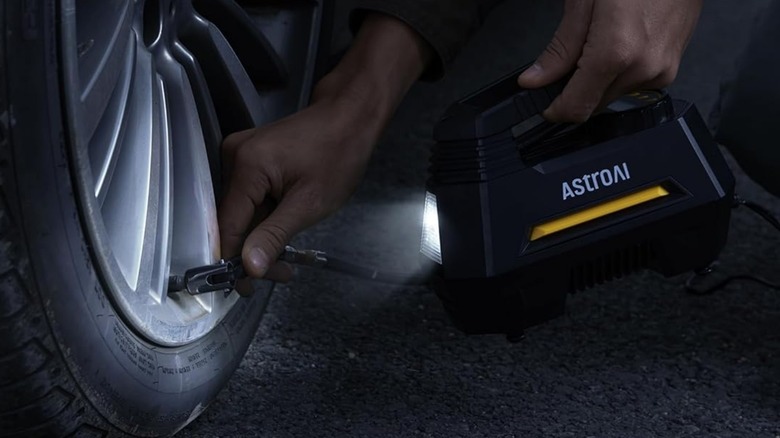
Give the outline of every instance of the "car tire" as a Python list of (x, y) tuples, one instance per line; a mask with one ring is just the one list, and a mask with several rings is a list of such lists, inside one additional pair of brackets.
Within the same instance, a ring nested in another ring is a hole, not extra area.
[[(254, 336), (270, 295), (271, 285), (262, 283), (253, 297), (238, 299), (220, 321), (199, 338), (176, 345), (162, 345), (149, 339), (123, 311), (110, 292), (112, 285), (89, 227), (89, 216), (78, 177), (77, 145), (70, 111), (62, 31), (74, 7), (86, 7), (96, 1), (25, 0), (0, 3), (0, 436), (166, 436), (178, 432), (207, 408), (235, 371)], [(321, 23), (319, 30), (325, 36), (328, 7), (315, 1)], [(306, 96), (314, 78), (313, 74), (303, 83), (296, 84), (300, 96)], [(296, 108), (282, 108), (267, 117), (277, 118)], [(316, 36), (310, 40), (320, 49)]]

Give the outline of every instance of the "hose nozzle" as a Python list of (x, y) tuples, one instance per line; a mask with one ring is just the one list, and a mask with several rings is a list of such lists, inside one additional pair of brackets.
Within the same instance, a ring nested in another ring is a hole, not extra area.
[(328, 263), (327, 255), (325, 252), (313, 250), (300, 250), (288, 245), (278, 260), (297, 265), (307, 266), (317, 268), (324, 268)]

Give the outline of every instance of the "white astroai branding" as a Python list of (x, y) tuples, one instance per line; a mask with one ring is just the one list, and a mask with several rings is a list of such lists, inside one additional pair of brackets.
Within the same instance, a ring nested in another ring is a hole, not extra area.
[(593, 192), (602, 188), (611, 186), (632, 179), (626, 161), (621, 164), (617, 164), (610, 168), (606, 168), (569, 181), (562, 182), (562, 192), (563, 200), (574, 198), (582, 195), (586, 193)]

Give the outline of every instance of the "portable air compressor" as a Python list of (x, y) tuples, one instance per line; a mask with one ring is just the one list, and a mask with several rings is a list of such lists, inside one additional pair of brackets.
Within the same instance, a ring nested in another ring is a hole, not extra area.
[(646, 91), (625, 96), (582, 125), (552, 124), (540, 115), (563, 89), (563, 82), (538, 90), (519, 89), (515, 80), (522, 69), (450, 106), (436, 127), (425, 204), (421, 253), (436, 265), (435, 289), (456, 325), (467, 333), (505, 333), (510, 340), (519, 339), (524, 329), (562, 314), (567, 295), (645, 268), (670, 276), (702, 268), (716, 259), (726, 241), (734, 193), (734, 178), (694, 104), (672, 98), (664, 91)]

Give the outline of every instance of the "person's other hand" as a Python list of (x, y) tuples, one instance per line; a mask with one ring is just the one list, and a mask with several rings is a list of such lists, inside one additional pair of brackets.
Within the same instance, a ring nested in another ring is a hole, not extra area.
[(670, 84), (676, 77), (681, 58), (698, 21), (703, 0), (566, 0), (563, 19), (549, 44), (537, 61), (518, 78), (519, 86), (526, 88), (538, 88), (552, 83), (574, 70), (573, 75), (562, 93), (543, 114), (548, 120), (562, 122), (584, 122), (598, 109), (605, 106), (623, 94), (641, 89), (662, 88)]
[(276, 262), (284, 247), (294, 235), (332, 213), (346, 202), (360, 181), (379, 136), (407, 90), (419, 77), (431, 55), (429, 47), (416, 32), (398, 19), (381, 15), (368, 15), (353, 45), (335, 70), (318, 83), (310, 106), (300, 112), (269, 125), (232, 134), (223, 142), (223, 171), (227, 178), (227, 189), (219, 207), (219, 218), (222, 257), (227, 258), (240, 253), (248, 276), (286, 282), (293, 274), (288, 264)]

